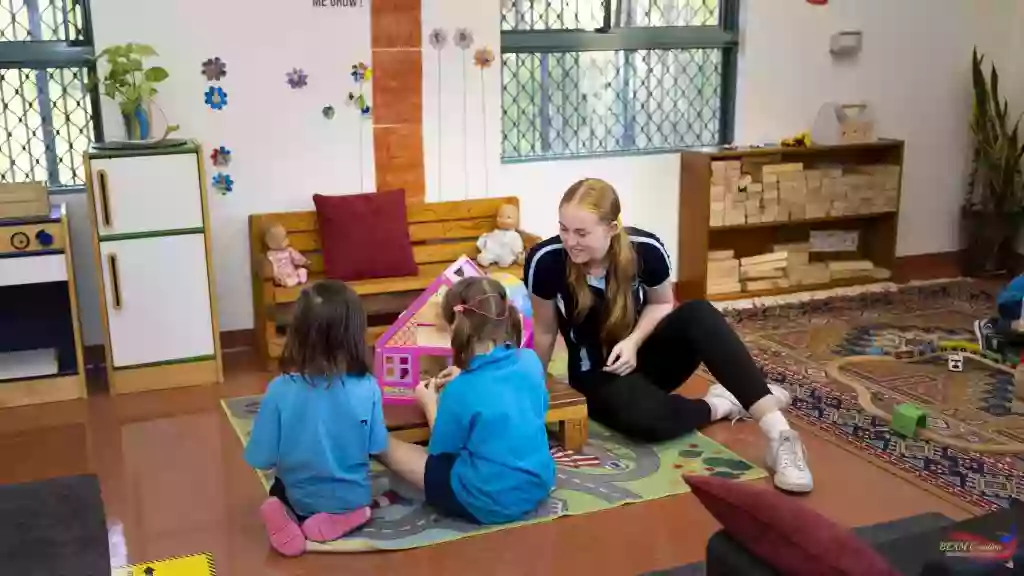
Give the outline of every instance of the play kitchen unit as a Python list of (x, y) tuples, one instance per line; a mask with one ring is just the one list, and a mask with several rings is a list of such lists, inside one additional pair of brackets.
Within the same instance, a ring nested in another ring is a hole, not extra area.
[(0, 408), (84, 398), (86, 394), (80, 330), (67, 217), (64, 204), (50, 208), (46, 187), (38, 183), (0, 184)]
[(111, 393), (115, 394), (223, 382), (223, 378), (210, 247), (211, 241), (202, 151), (198, 143), (188, 142), (174, 147), (121, 150), (93, 149), (87, 156), (89, 202), (94, 224), (94, 253), (100, 273), (100, 304), (104, 326), (107, 375)]

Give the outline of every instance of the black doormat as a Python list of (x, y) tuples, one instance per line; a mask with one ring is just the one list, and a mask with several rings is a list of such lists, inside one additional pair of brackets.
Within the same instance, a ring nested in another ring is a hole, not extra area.
[(105, 516), (98, 480), (93, 474), (58, 478), (22, 484), (0, 486), (0, 574), (24, 576), (109, 576), (111, 572)]

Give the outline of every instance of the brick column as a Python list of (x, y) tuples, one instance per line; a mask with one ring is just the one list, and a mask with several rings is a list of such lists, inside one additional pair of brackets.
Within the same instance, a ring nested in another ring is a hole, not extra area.
[(377, 190), (404, 188), (408, 202), (423, 202), (425, 194), (425, 176), (422, 134), (422, 73), (421, 0), (372, 0), (371, 7), (373, 108), (372, 112)]

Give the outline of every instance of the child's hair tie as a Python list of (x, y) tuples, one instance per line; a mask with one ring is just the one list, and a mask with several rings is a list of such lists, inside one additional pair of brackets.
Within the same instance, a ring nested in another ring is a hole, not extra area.
[(499, 316), (490, 314), (470, 305), (486, 297), (501, 297), (501, 294), (484, 294), (473, 299), (470, 303), (460, 304), (453, 306), (453, 311), (457, 313), (464, 313), (467, 309), (496, 320), (503, 320), (509, 315), (509, 305), (507, 301), (505, 303), (504, 312)]

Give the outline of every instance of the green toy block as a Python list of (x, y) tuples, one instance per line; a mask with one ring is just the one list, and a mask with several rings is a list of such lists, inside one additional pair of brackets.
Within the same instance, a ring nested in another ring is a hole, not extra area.
[(903, 403), (896, 406), (893, 415), (891, 426), (892, 429), (901, 434), (908, 437), (912, 437), (916, 435), (916, 431), (927, 427), (927, 414), (923, 409), (912, 403)]

